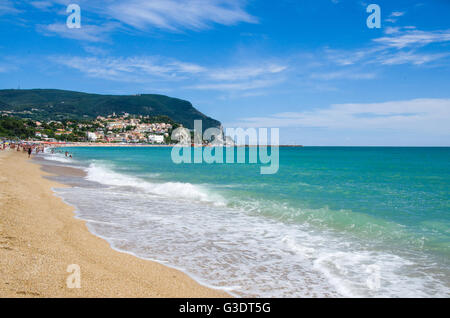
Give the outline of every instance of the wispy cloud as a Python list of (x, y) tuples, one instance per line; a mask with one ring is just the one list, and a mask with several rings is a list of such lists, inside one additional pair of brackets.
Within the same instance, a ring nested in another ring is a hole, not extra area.
[(429, 54), (421, 53), (415, 53), (413, 50), (408, 52), (400, 52), (393, 54), (385, 54), (378, 57), (377, 61), (384, 65), (392, 65), (409, 64), (420, 65), (424, 64), (441, 59), (450, 55), (450, 53), (427, 53)]
[(372, 79), (376, 78), (376, 74), (372, 72), (358, 72), (350, 70), (343, 70), (339, 71), (331, 72), (317, 73), (313, 73), (309, 76), (313, 79), (330, 80), (344, 79), (361, 80), (368, 79)]
[(384, 29), (384, 33), (387, 34), (394, 34), (399, 32), (400, 30), (400, 28), (398, 27), (387, 27), (385, 28)]
[(83, 24), (81, 28), (75, 29), (69, 29), (66, 25), (62, 23), (58, 23), (47, 25), (37, 25), (37, 31), (44, 34), (48, 36), (57, 35), (65, 38), (85, 41), (90, 42), (105, 42), (109, 40), (107, 33), (117, 27), (117, 24), (111, 22), (106, 24), (100, 25), (91, 25)]
[(210, 78), (211, 76), (211, 79), (218, 80), (230, 81), (243, 80), (250, 78), (254, 78), (260, 76), (280, 73), (286, 70), (287, 68), (286, 66), (277, 64), (268, 64), (270, 65), (247, 66), (241, 67), (237, 67), (225, 69), (217, 69), (208, 74)]
[[(151, 29), (157, 29), (174, 32), (181, 32), (185, 30), (193, 30), (198, 31), (210, 28), (215, 24), (220, 25), (231, 26), (240, 23), (257, 23), (258, 19), (245, 11), (246, 4), (245, 0), (124, 0), (94, 1), (80, 0), (76, 3), (80, 4), (82, 11), (87, 11), (97, 15), (100, 22), (98, 24), (112, 25), (136, 29), (143, 31)], [(54, 3), (60, 5), (67, 5), (72, 2), (68, 0), (49, 0), (47, 1), (34, 1), (30, 3), (33, 7), (43, 10), (47, 10)], [(47, 26), (47, 30), (68, 38), (67, 32), (63, 32), (57, 24)], [(91, 41), (95, 38), (99, 38), (98, 34), (94, 35), (80, 36), (76, 39)], [(109, 32), (113, 30), (102, 28), (103, 33)], [(109, 24), (114, 20), (117, 24)], [(82, 29), (88, 27), (83, 25)], [(86, 31), (91, 33), (96, 31)]]
[(142, 83), (158, 81), (173, 82), (184, 80), (189, 80), (190, 85), (184, 84), (182, 88), (202, 90), (209, 90), (246, 91), (276, 85), (282, 81), (283, 77), (278, 76), (287, 69), (287, 66), (277, 64), (245, 65), (241, 67), (219, 68), (203, 66), (193, 63), (168, 58), (152, 56), (123, 58), (119, 57), (87, 57), (57, 56), (52, 57), (52, 61), (69, 68), (75, 69), (90, 77), (123, 82), (138, 82)]
[(399, 11), (395, 11), (391, 13), (390, 16), (391, 17), (400, 17), (404, 15), (406, 13), (404, 12)]
[(392, 23), (396, 23), (399, 17), (403, 16), (405, 13), (406, 12), (398, 11), (393, 11), (384, 21)]
[(197, 30), (208, 28), (211, 24), (232, 25), (242, 22), (251, 23), (256, 23), (257, 19), (245, 11), (243, 1), (237, 0), (154, 0), (150, 1), (142, 0), (130, 0), (128, 1), (116, 1), (107, 7), (108, 14), (115, 19), (133, 27), (140, 29), (145, 29), (149, 27), (154, 27), (167, 30), (176, 31), (184, 29)]
[(443, 134), (450, 134), (450, 127), (447, 125), (450, 120), (450, 99), (412, 99), (414, 100), (395, 101), (391, 101), (379, 103), (367, 103), (335, 104), (325, 108), (310, 110), (301, 112), (277, 113), (267, 117), (244, 118), (233, 124), (245, 127), (308, 127), (334, 129), (358, 129), (359, 131), (385, 129), (394, 131), (399, 130), (404, 131), (429, 132)]
[(361, 63), (365, 61), (369, 58), (377, 54), (384, 49), (380, 47), (371, 47), (369, 48), (359, 48), (352, 50), (344, 50), (328, 49), (328, 48), (324, 50), (325, 59), (337, 65), (342, 66), (350, 66)]
[[(437, 61), (450, 56), (450, 53), (434, 52), (421, 52), (420, 49), (432, 43), (441, 43), (450, 42), (450, 30), (425, 31), (417, 30), (412, 26), (406, 27), (387, 27), (384, 32), (386, 36), (373, 39), (373, 45), (353, 50), (338, 50), (326, 49), (324, 52), (327, 59), (342, 67), (348, 67), (358, 65), (371, 65), (376, 64), (381, 65), (397, 65), (402, 64), (421, 65)], [(331, 77), (335, 74), (337, 77), (341, 72), (337, 73), (331, 73)]]
[(185, 78), (185, 75), (196, 71), (195, 64), (189, 67), (185, 64), (177, 61), (165, 61), (157, 57), (130, 57), (126, 58), (114, 57), (81, 57), (59, 56), (51, 59), (59, 64), (79, 71), (90, 77), (125, 82), (137, 82), (147, 80), (164, 79), (173, 81)]
[(428, 31), (412, 30), (408, 30), (399, 34), (374, 39), (374, 43), (375, 42), (388, 47), (393, 47), (399, 49), (410, 47), (419, 47), (424, 46), (431, 43), (446, 42), (450, 42), (450, 30), (440, 31)]
[(106, 50), (100, 47), (90, 45), (86, 45), (82, 48), (88, 53), (94, 55), (100, 55), (104, 56), (108, 54), (108, 50)]
[(246, 91), (264, 88), (273, 86), (282, 82), (282, 79), (264, 79), (266, 80), (258, 79), (252, 79), (254, 80), (243, 81), (245, 82), (223, 83), (206, 83), (195, 85), (185, 87), (189, 89), (206, 90), (229, 91)]
[[(150, 56), (115, 57), (107, 56), (106, 52), (89, 47), (85, 50), (95, 56), (85, 57), (81, 56), (77, 57), (66, 56), (55, 59), (58, 64), (75, 69), (90, 77), (123, 82), (133, 82), (148, 83), (157, 81), (172, 82), (188, 80), (189, 84), (180, 83), (177, 88), (186, 89), (237, 92), (249, 92), (279, 85), (295, 76), (298, 80), (294, 84), (313, 87), (322, 87), (325, 81), (332, 84), (331, 88), (335, 89), (334, 82), (345, 80), (354, 81), (375, 79), (382, 73), (382, 69), (373, 68), (373, 64), (379, 66), (408, 64), (417, 66), (434, 62), (449, 56), (450, 54), (439, 52), (419, 52), (420, 47), (436, 41), (446, 41), (447, 33), (443, 31), (419, 31), (409, 28), (399, 28), (384, 37), (375, 39), (373, 44), (367, 47), (351, 51), (326, 49), (322, 52), (302, 58), (302, 65), (297, 65), (293, 62), (294, 58), (282, 59), (283, 63), (275, 62), (268, 58), (228, 67), (196, 64), (171, 58)], [(78, 36), (94, 41), (102, 41), (102, 30), (93, 29)], [(403, 39), (410, 34), (419, 34), (419, 37), (407, 37), (408, 47), (389, 44), (399, 39)], [(60, 26), (55, 31), (61, 30), (61, 35), (65, 36), (65, 28)], [(69, 36), (73, 36), (72, 32), (68, 32)], [(372, 65), (370, 69), (366, 67)]]
[(12, 14), (16, 14), (20, 12), (20, 10), (18, 10), (10, 0), (2, 0), (0, 3), (0, 17), (1, 15)]
[(52, 7), (55, 4), (51, 1), (30, 1), (29, 4), (36, 8), (40, 9), (41, 10), (46, 10)]

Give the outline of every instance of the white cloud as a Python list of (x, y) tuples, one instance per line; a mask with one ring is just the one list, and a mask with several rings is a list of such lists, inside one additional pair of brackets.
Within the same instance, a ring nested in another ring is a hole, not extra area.
[(279, 79), (269, 80), (264, 80), (259, 79), (255, 80), (251, 80), (243, 82), (227, 83), (211, 83), (188, 86), (186, 88), (190, 89), (205, 90), (231, 91), (245, 91), (263, 88), (273, 86), (282, 82), (283, 81)]
[(1, 15), (12, 14), (16, 14), (20, 12), (21, 11), (14, 7), (13, 3), (9, 0), (2, 0), (0, 3), (0, 17)]
[[(444, 31), (440, 30), (436, 31), (423, 31), (417, 30), (412, 26), (407, 27), (389, 27), (384, 30), (386, 36), (374, 39), (375, 45), (351, 51), (345, 50), (325, 50), (325, 57), (330, 61), (338, 66), (347, 67), (354, 65), (397, 65), (404, 64), (421, 65), (439, 60), (450, 56), (450, 53), (434, 52), (421, 53), (419, 49), (427, 45), (434, 43), (443, 43), (450, 42), (450, 30)], [(341, 70), (329, 73), (330, 80), (334, 77), (338, 78), (341, 73), (345, 79), (345, 74), (350, 70), (344, 71)]]
[(284, 71), (288, 68), (284, 65), (272, 64), (268, 64), (270, 65), (237, 67), (226, 69), (219, 69), (212, 71), (209, 75), (212, 79), (217, 80), (233, 81), (247, 79), (269, 74), (276, 74)]
[(104, 42), (108, 41), (108, 37), (106, 34), (118, 25), (114, 23), (110, 23), (102, 25), (90, 25), (82, 24), (82, 27), (77, 29), (70, 29), (65, 25), (67, 24), (59, 23), (47, 25), (38, 25), (37, 28), (38, 31), (46, 35), (52, 35), (56, 34), (62, 37), (72, 39), (80, 40), (90, 42)]
[(53, 6), (53, 2), (51, 1), (31, 1), (30, 4), (34, 7), (42, 10), (46, 10)]
[(161, 29), (174, 30), (186, 29), (197, 30), (208, 28), (210, 24), (234, 25), (240, 22), (254, 23), (258, 20), (243, 10), (243, 2), (238, 0), (187, 0), (183, 1), (177, 0), (154, 0), (150, 1), (138, 0), (131, 0), (129, 1), (116, 1), (111, 5), (107, 7), (107, 12), (114, 18), (128, 25), (141, 29), (145, 29), (148, 27), (156, 27)]
[(309, 76), (313, 79), (328, 80), (346, 79), (357, 80), (368, 79), (372, 79), (376, 78), (376, 74), (372, 72), (359, 72), (348, 70), (343, 71), (328, 72), (320, 73), (313, 73)]
[(383, 130), (398, 131), (402, 132), (411, 131), (418, 133), (450, 134), (450, 99), (412, 99), (414, 100), (396, 101), (391, 101), (379, 103), (369, 103), (335, 104), (330, 107), (299, 112), (283, 113), (278, 113), (268, 117), (262, 117), (244, 118), (233, 124), (237, 127), (305, 127), (324, 128), (334, 130), (349, 129), (362, 131), (377, 130)]
[(179, 72), (183, 73), (196, 74), (200, 73), (207, 72), (207, 69), (204, 67), (193, 63), (189, 63), (177, 61), (173, 61), (168, 64), (168, 65), (174, 67)]
[(420, 65), (434, 61), (446, 57), (450, 55), (449, 53), (422, 54), (416, 53), (412, 51), (407, 52), (400, 52), (393, 54), (383, 55), (377, 58), (379, 62), (384, 65), (392, 65), (409, 64)]
[(98, 56), (92, 57), (58, 56), (52, 58), (52, 61), (69, 68), (75, 69), (90, 77), (125, 82), (135, 82), (146, 83), (156, 81), (168, 81), (173, 82), (183, 80), (189, 80), (190, 85), (187, 85), (183, 88), (203, 90), (213, 90), (246, 91), (276, 85), (282, 81), (282, 77), (277, 76), (288, 68), (282, 65), (274, 64), (225, 68), (214, 68), (168, 58), (150, 56), (121, 58), (122, 57), (102, 57)]
[(399, 27), (388, 27), (384, 28), (384, 33), (387, 34), (391, 34), (398, 33), (400, 29)]
[(450, 30), (440, 31), (425, 31), (415, 30), (409, 31), (409, 30), (398, 35), (383, 37), (375, 39), (373, 41), (382, 45), (395, 48), (400, 49), (413, 46), (424, 46), (431, 43), (446, 42), (450, 42)]
[(395, 11), (391, 13), (390, 16), (391, 17), (400, 17), (404, 15), (405, 13), (406, 12)]
[(107, 55), (108, 53), (108, 51), (100, 47), (88, 45), (86, 45), (82, 48), (88, 53), (94, 55)]
[(337, 65), (342, 66), (348, 66), (357, 64), (372, 58), (372, 57), (377, 55), (384, 49), (380, 47), (373, 48), (363, 48), (350, 51), (346, 50), (331, 50), (329, 49), (325, 50), (325, 55), (328, 60)]
[[(102, 1), (80, 0), (78, 2), (83, 12), (85, 10), (97, 14), (98, 16), (108, 20), (114, 20), (124, 26), (128, 26), (140, 30), (146, 30), (154, 28), (178, 32), (184, 30), (201, 30), (209, 28), (215, 24), (230, 26), (240, 23), (257, 23), (258, 19), (245, 11), (246, 0), (150, 0), (114, 0)], [(32, 5), (39, 8), (46, 9), (50, 4), (46, 1), (35, 1)], [(67, 5), (73, 1), (69, 0), (53, 0), (53, 2), (62, 5)]]
[(148, 81), (157, 79), (176, 80), (183, 78), (185, 74), (195, 72), (194, 66), (188, 67), (184, 64), (176, 61), (167, 61), (154, 57), (130, 57), (126, 58), (106, 57), (76, 57), (60, 56), (53, 59), (57, 63), (70, 68), (76, 69), (90, 77), (99, 78), (117, 81), (128, 82)]

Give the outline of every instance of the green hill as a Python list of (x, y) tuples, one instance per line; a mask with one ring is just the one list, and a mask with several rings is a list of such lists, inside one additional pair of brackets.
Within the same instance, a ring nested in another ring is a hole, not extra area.
[(188, 128), (193, 128), (194, 120), (199, 119), (203, 120), (203, 128), (216, 127), (220, 126), (220, 122), (205, 115), (194, 108), (190, 102), (183, 100), (162, 95), (151, 94), (133, 95), (107, 95), (93, 94), (71, 91), (51, 89), (8, 89), (6, 90), (0, 90), (0, 111), (11, 111), (14, 116), (36, 120), (88, 119), (92, 119), (100, 115), (103, 116), (115, 113), (125, 112), (136, 115), (148, 115), (152, 116), (165, 115), (177, 122)]

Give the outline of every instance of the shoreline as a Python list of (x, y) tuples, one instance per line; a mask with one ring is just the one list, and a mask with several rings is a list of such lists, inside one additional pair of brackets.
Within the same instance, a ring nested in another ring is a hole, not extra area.
[[(44, 171), (39, 163), (32, 163), (22, 152), (8, 151), (0, 151), (0, 297), (186, 297), (190, 298), (217, 297), (233, 297), (224, 291), (213, 289), (202, 285), (181, 271), (157, 262), (136, 257), (129, 253), (113, 249), (107, 241), (90, 232), (85, 222), (76, 216), (74, 207), (67, 204), (53, 192), (52, 188), (66, 186), (44, 177), (55, 175)], [(67, 267), (72, 264), (80, 265), (81, 276), (81, 288), (67, 288), (66, 281), (71, 273), (67, 272)]]
[[(101, 143), (79, 142), (71, 142), (63, 143), (65, 142), (57, 143), (47, 143), (39, 141), (30, 141), (31, 143), (40, 144), (48, 144), (54, 147), (58, 148), (63, 147), (61, 148), (72, 147), (138, 147), (147, 148), (145, 147), (156, 148), (167, 148), (178, 147), (181, 145), (173, 144), (135, 144), (131, 143), (127, 144), (119, 143)], [(306, 146), (300, 145), (278, 145), (270, 146), (268, 147), (289, 148), (303, 148)], [(236, 147), (244, 147), (248, 148), (255, 147), (261, 147), (264, 145), (233, 145)], [(213, 147), (215, 146), (208, 145), (194, 146), (192, 143), (191, 147), (200, 147), (204, 148)], [(233, 146), (227, 146), (223, 145), (222, 147), (233, 147)]]

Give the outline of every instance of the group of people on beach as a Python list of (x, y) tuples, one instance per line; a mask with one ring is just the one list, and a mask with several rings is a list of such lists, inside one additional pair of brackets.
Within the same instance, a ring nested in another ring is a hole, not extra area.
[[(46, 148), (50, 146), (48, 145), (40, 143), (21, 142), (13, 141), (0, 141), (0, 152), (8, 149), (18, 151), (16, 152), (22, 151), (28, 154), (28, 158), (30, 158), (34, 151), (35, 154), (44, 153)], [(52, 155), (56, 152), (64, 153), (65, 157), (72, 158), (72, 154), (67, 151), (63, 152), (57, 150), (57, 148), (51, 146), (50, 151)]]
[(36, 154), (39, 154), (40, 152), (44, 153), (45, 149), (45, 145), (41, 144), (33, 144), (22, 142), (3, 142), (1, 146), (0, 145), (0, 150), (6, 150), (9, 148), (10, 150), (14, 150), (18, 152), (22, 151), (23, 152), (28, 154), (28, 158), (30, 158), (34, 150)]

